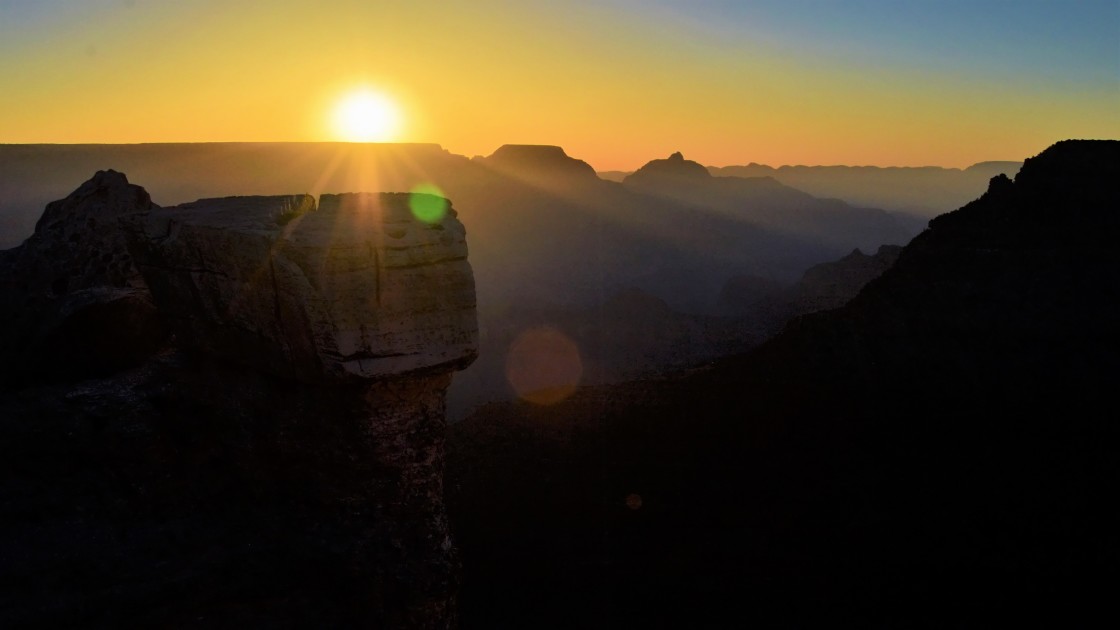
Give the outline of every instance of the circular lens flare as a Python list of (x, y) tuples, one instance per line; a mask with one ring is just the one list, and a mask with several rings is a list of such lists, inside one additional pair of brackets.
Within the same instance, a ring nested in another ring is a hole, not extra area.
[(333, 120), (336, 134), (343, 140), (354, 142), (381, 142), (393, 140), (398, 134), (400, 125), (400, 115), (397, 106), (383, 94), (367, 89), (364, 89), (347, 94), (335, 107)]
[(558, 403), (570, 396), (576, 389), (582, 376), (583, 369), (580, 353), (575, 343), (562, 333), (550, 327), (531, 328), (521, 333), (512, 343), (506, 361), (506, 378), (520, 398), (539, 405), (550, 405)]
[(429, 224), (435, 224), (441, 222), (447, 212), (449, 204), (442, 191), (436, 186), (432, 184), (420, 184), (410, 190), (409, 203), (412, 214), (419, 220)]
[(630, 493), (625, 499), (625, 504), (629, 509), (633, 510), (637, 510), (641, 508), (643, 503), (642, 496), (636, 493)]

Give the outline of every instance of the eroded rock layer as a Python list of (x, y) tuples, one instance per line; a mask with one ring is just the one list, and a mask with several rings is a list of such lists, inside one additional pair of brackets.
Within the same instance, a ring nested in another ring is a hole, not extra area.
[[(208, 199), (164, 209), (121, 174), (107, 170), (47, 208), (35, 236), (19, 249), (0, 253), (4, 327), (2, 368), (19, 370), (19, 357), (36, 357), (48, 376), (88, 363), (101, 347), (101, 369), (66, 372), (71, 381), (46, 385), (37, 377), (24, 386), (0, 385), (0, 454), (22, 472), (19, 497), (0, 497), (18, 515), (0, 530), (0, 555), (17, 557), (0, 581), (29, 585), (9, 596), (26, 603), (0, 607), (0, 625), (36, 620), (47, 625), (176, 626), (185, 614), (197, 622), (274, 626), (306, 614), (318, 625), (439, 628), (454, 626), (458, 568), (443, 501), (445, 394), (452, 374), (478, 355), (474, 284), (463, 229), (448, 201), (433, 195), (353, 193), (314, 198), (308, 195)], [(62, 579), (73, 587), (38, 588)], [(137, 547), (137, 539), (170, 542)]]
[(324, 195), (321, 208), (308, 195), (211, 199), (153, 212), (135, 223), (132, 240), (139, 264), (160, 307), (171, 317), (185, 344), (281, 376), (309, 382), (377, 379), (430, 368), (451, 370), (466, 365), (475, 357), (477, 329), (473, 277), (466, 256), (465, 230), (452, 211), (431, 224), (412, 216), (409, 194), (364, 194)]

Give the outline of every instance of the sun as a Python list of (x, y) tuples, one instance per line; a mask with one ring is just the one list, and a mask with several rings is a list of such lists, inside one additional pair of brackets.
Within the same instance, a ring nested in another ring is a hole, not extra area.
[(336, 105), (333, 112), (334, 131), (338, 138), (350, 142), (384, 142), (396, 139), (400, 131), (400, 113), (395, 103), (383, 94), (369, 89), (359, 89), (346, 94)]

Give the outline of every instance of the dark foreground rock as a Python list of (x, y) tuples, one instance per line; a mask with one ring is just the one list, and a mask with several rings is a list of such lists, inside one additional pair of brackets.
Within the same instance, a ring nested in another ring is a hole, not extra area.
[(19, 247), (0, 252), (0, 377), (6, 381), (33, 382), (37, 380), (103, 376), (123, 368), (137, 365), (163, 343), (168, 333), (126, 248), (125, 236), (118, 223), (121, 217), (155, 208), (144, 188), (129, 184), (123, 174), (103, 170), (64, 199), (50, 203), (36, 225), (34, 234)]
[[(98, 379), (5, 388), (0, 394), (4, 458), (11, 468), (3, 480), (5, 569), (2, 625), (154, 626), (329, 625), (442, 628), (454, 625), (459, 566), (443, 506), (444, 395), (452, 372), (470, 363), (478, 352), (473, 283), (461, 224), (445, 200), (442, 214), (423, 222), (412, 215), (409, 195), (325, 195), (321, 208), (311, 196), (218, 199), (163, 210), (146, 201), (114, 215), (118, 240), (127, 238), (138, 285), (175, 338), (134, 367)], [(124, 176), (100, 174), (74, 195), (92, 188), (97, 200), (107, 177), (114, 187)], [(101, 207), (78, 201), (73, 215)]]

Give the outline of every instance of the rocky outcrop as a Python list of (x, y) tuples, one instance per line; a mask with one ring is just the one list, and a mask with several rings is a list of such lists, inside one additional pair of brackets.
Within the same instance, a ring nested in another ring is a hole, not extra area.
[(794, 289), (795, 295), (792, 315), (798, 315), (840, 307), (856, 296), (867, 283), (878, 277), (894, 264), (902, 250), (902, 246), (884, 245), (873, 255), (865, 255), (857, 248), (842, 259), (832, 262), (819, 264), (807, 270)]
[(277, 375), (312, 383), (370, 381), (429, 369), (453, 370), (471, 363), (478, 350), (473, 276), (467, 258), (464, 229), (452, 210), (431, 224), (412, 216), (412, 194), (362, 194), (324, 195), (320, 208), (311, 196), (245, 197), (205, 200), (151, 213), (136, 222), (131, 237), (137, 260), (162, 311), (170, 317), (184, 345)]
[(111, 170), (99, 172), (64, 199), (50, 203), (37, 223), (34, 234), (19, 247), (0, 252), (0, 376), (20, 382), (39, 379), (65, 379), (102, 375), (141, 362), (161, 344), (167, 334), (149, 297), (145, 283), (131, 260), (118, 220), (123, 216), (156, 208), (142, 187), (129, 184), (124, 175)]
[[(207, 199), (169, 209), (156, 209), (131, 221), (130, 244), (159, 308), (167, 315), (184, 347), (274, 375), (312, 384), (349, 386), (331, 390), (334, 397), (352, 400), (346, 413), (331, 422), (353, 422), (379, 473), (359, 498), (382, 507), (371, 514), (370, 570), (380, 581), (388, 580), (397, 600), (387, 607), (387, 618), (414, 627), (443, 627), (452, 621), (456, 564), (442, 503), (444, 396), (452, 372), (468, 365), (478, 355), (474, 284), (468, 260), (465, 233), (453, 210), (442, 200), (418, 199), (415, 194), (324, 194), (318, 207), (309, 195)], [(413, 206), (424, 201), (443, 201), (443, 216), (414, 216)]]
[[(243, 608), (263, 626), (281, 623), (273, 601), (295, 596), (294, 607), (328, 624), (442, 629), (454, 625), (459, 566), (443, 505), (445, 394), (453, 372), (475, 360), (478, 342), (474, 282), (462, 226), (448, 200), (433, 195), (364, 193), (207, 199), (163, 209), (117, 172), (100, 173), (66, 200), (50, 205), (39, 225), (52, 247), (16, 251), (17, 260), (39, 261), (62, 248), (71, 255), (59, 264), (74, 266), (62, 289), (51, 289), (53, 267), (28, 279), (26, 292), (72, 303), (77, 292), (132, 296), (174, 335), (147, 349), (138, 367), (95, 381), (18, 390), (0, 398), (5, 457), (27, 472), (56, 465), (80, 474), (24, 472), (21, 484), (74, 498), (80, 517), (64, 516), (50, 522), (67, 541), (17, 528), (7, 534), (29, 537), (24, 548), (57, 550), (69, 565), (87, 566), (77, 588), (97, 595), (106, 625), (175, 625), (176, 608), (195, 608), (210, 621), (228, 623), (230, 606)], [(50, 564), (28, 559), (3, 575), (5, 580), (57, 579)], [(89, 623), (65, 598), (44, 617), (62, 625)], [(109, 339), (124, 339), (143, 329), (124, 319), (101, 322)], [(5, 500), (31, 516), (40, 492)], [(178, 543), (157, 549), (131, 546), (130, 540), (176, 538)], [(336, 583), (324, 587), (308, 584), (307, 563)], [(99, 526), (127, 533), (95, 546)], [(83, 341), (101, 330), (85, 327), (75, 335)], [(94, 500), (78, 498), (93, 485)], [(333, 602), (343, 610), (323, 613)]]

